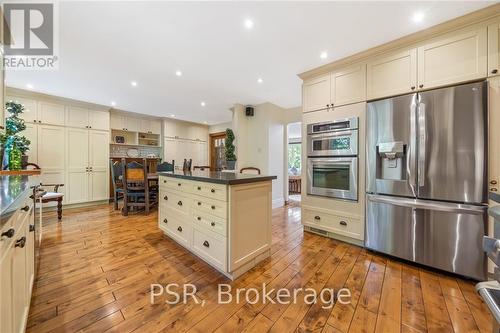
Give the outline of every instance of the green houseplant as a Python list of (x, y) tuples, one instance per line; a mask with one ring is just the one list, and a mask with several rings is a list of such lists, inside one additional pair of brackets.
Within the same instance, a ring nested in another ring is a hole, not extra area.
[(28, 160), (26, 153), (29, 150), (30, 140), (18, 133), (27, 129), (23, 119), (18, 116), (23, 113), (25, 109), (22, 104), (12, 101), (8, 101), (5, 106), (5, 110), (10, 114), (6, 119), (6, 126), (5, 133), (0, 133), (0, 144), (2, 152), (2, 169), (18, 170), (22, 168), (25, 168)]
[(226, 134), (225, 149), (226, 165), (228, 170), (234, 170), (236, 162), (235, 147), (233, 143), (235, 138), (234, 133), (230, 128), (226, 129)]

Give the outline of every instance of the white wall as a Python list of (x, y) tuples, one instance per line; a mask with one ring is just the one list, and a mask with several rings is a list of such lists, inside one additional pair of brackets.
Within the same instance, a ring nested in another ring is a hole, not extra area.
[(224, 122), (226, 123), (222, 123), (209, 126), (209, 133), (213, 133), (226, 132), (224, 131), (228, 128), (231, 128), (232, 130), (232, 122)]

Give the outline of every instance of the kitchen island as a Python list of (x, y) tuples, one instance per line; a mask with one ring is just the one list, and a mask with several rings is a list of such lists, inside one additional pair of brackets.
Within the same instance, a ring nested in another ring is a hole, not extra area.
[(236, 278), (270, 255), (271, 237), (272, 181), (277, 176), (268, 176), (206, 171), (180, 172), (159, 172), (159, 227), (165, 234), (231, 279)]

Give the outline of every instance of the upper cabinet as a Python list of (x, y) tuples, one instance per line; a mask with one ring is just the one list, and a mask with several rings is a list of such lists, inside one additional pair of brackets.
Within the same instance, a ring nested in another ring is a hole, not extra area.
[(127, 131), (139, 132), (140, 126), (140, 119), (135, 117), (130, 117), (126, 116), (125, 119), (125, 127)]
[(140, 127), (139, 132), (153, 134), (161, 134), (161, 122), (160, 120), (156, 120), (150, 119), (145, 118), (140, 120)]
[(99, 130), (109, 130), (109, 113), (106, 111), (89, 110), (84, 108), (70, 106), (67, 110), (67, 126), (81, 128), (89, 128)]
[(126, 130), (125, 125), (125, 116), (119, 114), (111, 113), (110, 118), (110, 125), (111, 129), (122, 130)]
[(39, 102), (38, 113), (37, 119), (39, 123), (64, 126), (65, 124), (65, 106), (61, 104), (52, 103), (46, 102)]
[(138, 132), (152, 134), (161, 134), (161, 121), (148, 118), (141, 118), (129, 116), (117, 113), (111, 113), (110, 122), (111, 129), (126, 131), (134, 132)]
[(331, 74), (331, 102), (335, 107), (359, 102), (366, 100), (366, 64), (358, 64), (336, 72)]
[(207, 141), (208, 137), (208, 127), (206, 126), (196, 124), (182, 121), (173, 120), (165, 119), (164, 122), (164, 136), (170, 138), (176, 138), (192, 140), (203, 141)]
[(418, 48), (418, 85), (419, 89), (426, 89), (483, 78), (487, 76), (487, 27), (480, 28), (464, 32), (449, 34), (424, 45)]
[(98, 130), (109, 130), (110, 126), (110, 116), (108, 111), (89, 110), (89, 128), (95, 129)]
[(500, 35), (499, 30), (500, 32), (500, 23), (496, 23), (488, 26), (487, 30), (488, 38), (488, 75), (491, 76), (500, 75), (500, 40), (499, 42)]
[(331, 86), (330, 73), (304, 82), (303, 87), (303, 112), (317, 111), (318, 110), (329, 108), (331, 103)]
[(415, 90), (417, 83), (417, 53), (416, 49), (410, 49), (408, 50), (400, 51), (379, 57), (367, 63), (367, 99), (373, 99), (407, 93)]

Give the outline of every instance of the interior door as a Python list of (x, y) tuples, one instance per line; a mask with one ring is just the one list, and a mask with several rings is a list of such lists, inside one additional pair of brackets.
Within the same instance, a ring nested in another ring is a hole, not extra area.
[(68, 145), (67, 149), (68, 167), (68, 186), (66, 190), (67, 198), (67, 203), (79, 203), (88, 201), (89, 194), (88, 183), (89, 173), (88, 169), (89, 165), (89, 157), (88, 153), (89, 149), (89, 131), (85, 129), (69, 128), (67, 130), (67, 141)]
[(108, 158), (109, 154), (108, 133), (109, 132), (89, 130), (89, 164), (91, 168), (91, 176), (89, 188), (90, 194), (89, 199), (93, 201), (100, 200), (104, 200), (108, 198), (108, 172), (109, 166)]
[(485, 82), (479, 82), (425, 92), (420, 94), (420, 100), (418, 108), (418, 194), (419, 198), (471, 203), (487, 203), (487, 101), (486, 97), (487, 91)]

